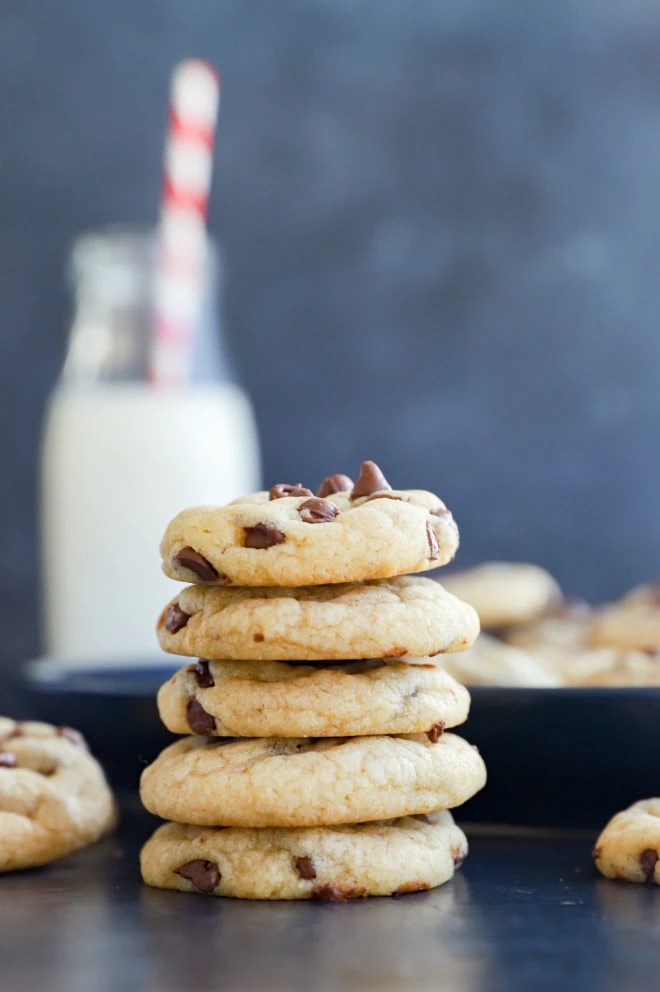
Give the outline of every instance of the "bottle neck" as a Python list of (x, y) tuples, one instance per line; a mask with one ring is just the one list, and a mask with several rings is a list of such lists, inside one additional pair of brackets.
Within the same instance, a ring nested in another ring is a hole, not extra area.
[[(70, 268), (74, 299), (73, 314), (67, 352), (62, 374), (67, 381), (84, 383), (145, 381), (148, 377), (153, 319), (153, 308), (157, 250), (154, 234), (116, 229), (84, 235), (74, 245)], [(231, 364), (224, 350), (216, 309), (218, 280), (218, 257), (215, 248), (210, 249), (200, 309), (199, 324), (193, 336), (194, 344), (192, 382), (213, 382), (233, 379)]]

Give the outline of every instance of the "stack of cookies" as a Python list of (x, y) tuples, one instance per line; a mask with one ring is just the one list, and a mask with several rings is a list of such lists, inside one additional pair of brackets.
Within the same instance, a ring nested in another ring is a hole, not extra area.
[(164, 650), (201, 659), (181, 669), (159, 690), (158, 703), (161, 719), (173, 733), (189, 735), (168, 747), (142, 775), (141, 796), (147, 809), (167, 820), (142, 849), (141, 864), (144, 880), (152, 886), (241, 898), (342, 900), (363, 895), (387, 895), (432, 888), (448, 880), (467, 854), (467, 840), (448, 812), (484, 786), (486, 770), (477, 750), (447, 730), (466, 721), (469, 692), (440, 666), (443, 654), (468, 649), (480, 631), (476, 612), (430, 579), (405, 575), (446, 564), (458, 548), (458, 530), (446, 506), (428, 491), (393, 491), (374, 462), (364, 462), (356, 482), (341, 474), (324, 479), (316, 496), (300, 485), (279, 485), (224, 506), (183, 510), (170, 524), (161, 545), (164, 570), (171, 578), (191, 582), (164, 610), (157, 628)]

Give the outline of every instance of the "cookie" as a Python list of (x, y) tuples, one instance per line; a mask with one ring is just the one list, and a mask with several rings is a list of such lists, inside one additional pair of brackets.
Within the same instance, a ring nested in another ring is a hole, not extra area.
[(473, 647), (460, 654), (444, 655), (436, 660), (462, 684), (470, 686), (508, 686), (553, 688), (563, 684), (563, 680), (553, 667), (541, 658), (508, 644), (502, 642), (482, 632)]
[(597, 840), (593, 855), (598, 870), (606, 877), (641, 883), (651, 883), (660, 884), (660, 869), (657, 864), (660, 859), (660, 797), (640, 801), (615, 815), (607, 824)]
[(500, 632), (500, 637), (507, 642), (530, 652), (538, 654), (550, 661), (558, 660), (561, 664), (565, 655), (580, 653), (590, 648), (590, 630), (593, 619), (593, 611), (587, 604), (579, 602), (567, 602), (545, 615), (526, 622), (518, 624)]
[(612, 647), (592, 647), (591, 634), (593, 623), (593, 611), (585, 605), (576, 605), (532, 622), (509, 629), (503, 635), (509, 643), (519, 646), (542, 659), (545, 664), (551, 667), (566, 685), (577, 686), (639, 686), (660, 684), (660, 658), (658, 654)]
[(441, 652), (462, 650), (472, 644), (480, 629), (477, 615), (473, 608), (446, 592), (436, 581), (420, 577), (408, 576), (370, 582), (294, 588), (235, 588), (195, 585), (187, 587), (164, 610), (156, 627), (161, 648), (173, 654), (215, 659), (294, 661), (299, 660), (333, 660), (434, 655)]
[(95, 841), (113, 826), (115, 819), (114, 802), (101, 767), (89, 753), (80, 734), (71, 728), (57, 728), (38, 722), (17, 723), (7, 718), (0, 718), (0, 872), (39, 866), (63, 857)]
[(250, 737), (339, 737), (430, 732), (459, 725), (467, 719), (469, 708), (469, 693), (441, 668), (388, 663), (378, 660), (362, 660), (329, 665), (288, 664), (280, 662), (229, 661), (201, 661), (178, 671), (161, 688), (158, 695), (159, 714), (166, 727), (174, 733)]
[(489, 629), (498, 629), (530, 620), (541, 615), (561, 600), (561, 591), (553, 577), (541, 567), (533, 564), (506, 562), (488, 562), (461, 572), (443, 576), (443, 584), (447, 590), (474, 607), (479, 615), (482, 627)]
[(243, 586), (291, 586), (333, 584), (389, 577), (440, 567), (452, 559), (458, 547), (458, 530), (449, 509), (434, 495), (422, 490), (393, 491), (373, 462), (364, 462), (357, 483), (349, 490), (329, 491), (323, 483), (317, 497), (301, 487), (279, 484), (268, 492), (258, 492), (221, 507), (203, 506), (184, 510), (169, 524), (161, 545), (164, 573), (172, 578), (187, 582)]
[(276, 900), (311, 899), (341, 901), (368, 895), (384, 896), (431, 889), (448, 881), (468, 854), (467, 840), (447, 810), (425, 815), (364, 824), (291, 829), (207, 828), (169, 823), (159, 827), (140, 852), (143, 881), (154, 887), (235, 898)]
[(587, 679), (612, 665), (612, 653), (607, 649), (594, 650), (590, 643), (590, 630), (594, 613), (587, 604), (568, 602), (544, 616), (524, 624), (520, 624), (503, 631), (501, 635), (506, 642), (522, 649), (539, 658), (567, 685), (580, 686)]
[(142, 802), (149, 811), (165, 819), (205, 826), (274, 827), (317, 826), (370, 821), (428, 812), (461, 805), (483, 786), (486, 778), (485, 766), (477, 751), (461, 738), (448, 733), (432, 739), (424, 735), (312, 739), (279, 738), (230, 740), (204, 737), (187, 737), (169, 746), (142, 774), (140, 791)]
[(593, 645), (605, 646), (646, 651), (660, 651), (660, 587), (655, 584), (636, 588), (619, 601), (603, 608), (597, 612), (590, 630), (590, 637)]
[(601, 648), (588, 652), (578, 660), (578, 666), (582, 665), (582, 677), (579, 684), (585, 686), (660, 686), (660, 655), (637, 651)]

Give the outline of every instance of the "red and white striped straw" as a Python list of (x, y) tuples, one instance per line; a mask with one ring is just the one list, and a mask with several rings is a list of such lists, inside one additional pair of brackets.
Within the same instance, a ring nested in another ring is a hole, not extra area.
[(150, 369), (150, 381), (159, 386), (180, 386), (190, 381), (195, 334), (198, 327), (206, 274), (207, 256), (206, 216), (212, 171), (214, 140), (220, 90), (219, 78), (213, 68), (204, 61), (192, 59), (181, 62), (174, 71), (171, 84), (169, 123), (165, 150), (164, 183), (160, 217), (159, 254), (156, 274)]

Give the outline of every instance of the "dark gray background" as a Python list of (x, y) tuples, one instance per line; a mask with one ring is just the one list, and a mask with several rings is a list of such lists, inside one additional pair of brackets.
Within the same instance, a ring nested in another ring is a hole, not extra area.
[(76, 0), (48, 5), (36, 0), (5, 0), (0, 9), (0, 247), (2, 458), (1, 522), (3, 627), (0, 660), (9, 669), (38, 648), (35, 519), (36, 454), (43, 403), (63, 357), (68, 303), (63, 274), (69, 245), (79, 230), (109, 222), (153, 222), (157, 212), (167, 85), (173, 63), (187, 54), (207, 57), (221, 68), (224, 88), (210, 228), (224, 243), (229, 272), (227, 307), (233, 350), (259, 417), (267, 480), (317, 481), (330, 470), (354, 472), (361, 457), (379, 459), (394, 485), (434, 487), (454, 510), (463, 533), (463, 563), (489, 556), (537, 559), (551, 568), (571, 592), (606, 597), (660, 572), (658, 506), (660, 183), (660, 6), (647, 0), (557, 0), (553, 4), (508, 0), (146, 0)]

